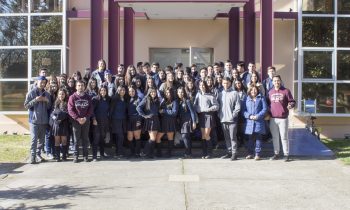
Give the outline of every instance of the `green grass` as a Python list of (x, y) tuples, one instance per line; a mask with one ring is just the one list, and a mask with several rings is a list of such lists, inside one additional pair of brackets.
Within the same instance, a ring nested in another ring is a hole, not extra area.
[(22, 135), (0, 135), (0, 163), (11, 163), (22, 162), (27, 158), (29, 154), (30, 142), (30, 136)]
[(322, 139), (322, 142), (334, 152), (337, 158), (338, 159), (345, 163), (346, 165), (350, 165), (350, 139)]

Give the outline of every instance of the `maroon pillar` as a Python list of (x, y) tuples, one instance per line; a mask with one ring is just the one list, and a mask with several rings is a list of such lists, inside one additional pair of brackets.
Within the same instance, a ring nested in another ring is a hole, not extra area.
[(90, 59), (90, 67), (92, 70), (96, 69), (98, 60), (103, 59), (103, 0), (91, 0), (91, 38)]
[(267, 74), (267, 67), (273, 65), (273, 48), (274, 30), (273, 23), (274, 19), (273, 15), (273, 4), (272, 0), (260, 0), (261, 7), (260, 28), (260, 59), (261, 63), (262, 79), (266, 78)]
[(255, 0), (250, 0), (249, 2), (245, 4), (244, 9), (244, 60), (246, 63), (250, 62), (254, 62), (255, 64)]
[(116, 74), (117, 70), (117, 65), (119, 64), (120, 60), (120, 29), (120, 8), (118, 4), (118, 3), (113, 0), (109, 0), (108, 9), (108, 56), (109, 66), (108, 64), (109, 69), (114, 73), (112, 74)]
[(135, 64), (134, 63), (134, 25), (135, 27), (134, 20), (134, 12), (132, 8), (126, 7), (124, 9), (124, 65), (126, 66)]
[(237, 7), (233, 8), (231, 8), (229, 12), (229, 58), (234, 66), (238, 63), (239, 59), (239, 25), (240, 17), (239, 8)]

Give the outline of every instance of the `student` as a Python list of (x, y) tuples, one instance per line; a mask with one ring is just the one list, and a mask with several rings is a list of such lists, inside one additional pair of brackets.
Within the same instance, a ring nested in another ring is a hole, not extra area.
[(197, 89), (192, 79), (189, 79), (187, 83), (186, 84), (185, 91), (188, 98), (190, 100), (192, 104), (194, 104), (194, 100), (196, 96), (197, 92)]
[(157, 134), (160, 129), (159, 115), (159, 110), (160, 104), (159, 99), (157, 95), (157, 90), (153, 88), (151, 88), (146, 96), (137, 107), (137, 113), (144, 118), (143, 131), (148, 131), (149, 135), (149, 140), (146, 146), (146, 157), (149, 158), (153, 158), (153, 156), (155, 144)]
[(112, 127), (112, 131), (111, 131), (114, 136), (114, 138), (116, 145), (116, 158), (119, 159), (124, 157), (123, 143), (124, 139), (124, 134), (126, 131), (126, 123), (127, 115), (126, 110), (127, 106), (126, 101), (126, 90), (125, 86), (119, 86), (117, 89), (117, 94), (113, 97), (112, 97), (110, 109), (111, 121)]
[(109, 131), (110, 123), (109, 118), (110, 120), (110, 105), (111, 99), (107, 93), (109, 87), (102, 85), (99, 90), (99, 95), (93, 98), (94, 112), (93, 120), (92, 120), (94, 134), (93, 132), (93, 142), (92, 146), (93, 156), (93, 161), (96, 162), (97, 160), (97, 150), (99, 146), (100, 155), (101, 160), (102, 159), (106, 158), (104, 150), (105, 144), (105, 140), (106, 136)]
[(282, 87), (282, 81), (280, 75), (274, 75), (272, 79), (274, 88), (269, 91), (268, 96), (269, 109), (271, 114), (270, 125), (270, 130), (272, 135), (274, 150), (274, 155), (270, 160), (275, 160), (279, 159), (280, 145), (280, 141), (281, 139), (283, 151), (285, 158), (286, 163), (291, 160), (289, 156), (289, 150), (288, 127), (288, 122), (289, 110), (295, 106), (295, 101), (289, 89)]
[(74, 143), (74, 157), (73, 162), (78, 164), (79, 150), (79, 146), (82, 145), (83, 149), (83, 156), (84, 162), (89, 162), (88, 155), (89, 130), (90, 124), (90, 118), (93, 113), (93, 109), (92, 100), (90, 96), (85, 92), (85, 83), (81, 80), (76, 82), (76, 92), (69, 97), (68, 106), (68, 112), (72, 120), (73, 133), (75, 142)]
[[(38, 77), (47, 77), (48, 69), (46, 68), (40, 68), (38, 72)], [(30, 85), (29, 90), (32, 90), (37, 87), (37, 81), (36, 79), (38, 78), (35, 78), (34, 83)]]
[(65, 161), (67, 160), (67, 138), (69, 135), (69, 119), (67, 103), (68, 103), (68, 94), (66, 90), (64, 89), (59, 89), (57, 98), (55, 101), (52, 114), (51, 113), (50, 119), (52, 123), (50, 123), (52, 131), (52, 135), (54, 136), (55, 146), (55, 151), (56, 161), (59, 162), (61, 161), (60, 156), (60, 152), (62, 152), (62, 160)]
[(113, 81), (112, 75), (110, 71), (111, 70), (106, 70), (105, 73), (105, 82), (100, 86), (104, 86), (107, 87), (108, 92), (107, 93), (109, 97), (111, 97), (115, 94), (116, 90), (116, 86), (114, 82)]
[(158, 72), (159, 82), (157, 88), (159, 88), (166, 80), (166, 74), (164, 70), (160, 69)]
[(76, 91), (76, 82), (73, 77), (69, 77), (67, 80), (67, 88), (69, 96), (73, 95)]
[(142, 84), (141, 78), (137, 76), (138, 77), (134, 77), (132, 80), (132, 85), (135, 86), (137, 93), (138, 99), (139, 97), (141, 101), (144, 98), (145, 94), (143, 89)]
[[(46, 156), (48, 159), (52, 159), (56, 157), (55, 154), (55, 141), (50, 127), (47, 127), (45, 137), (45, 148)], [(52, 103), (52, 105), (49, 110), (49, 116), (50, 116), (54, 108), (54, 104), (53, 104), (56, 100), (57, 95), (58, 91), (58, 86), (56, 81), (52, 80), (50, 80), (50, 81), (47, 85), (46, 91), (49, 92), (50, 96), (50, 100)]]
[(174, 74), (171, 72), (170, 72), (166, 74), (166, 82), (161, 85), (159, 89), (160, 94), (162, 98), (165, 98), (165, 93), (164, 93), (166, 89), (171, 88), (173, 92), (173, 95), (176, 95), (176, 91), (175, 80)]
[[(241, 108), (238, 118), (238, 122), (237, 135), (237, 139), (238, 147), (241, 147), (245, 142), (245, 120), (244, 118), (242, 109)], [(234, 81), (234, 87), (237, 92), (240, 99), (241, 105), (242, 106), (245, 101), (246, 97), (246, 90), (241, 80), (239, 79)]]
[(167, 135), (168, 143), (167, 157), (171, 157), (172, 155), (172, 150), (174, 146), (174, 135), (176, 131), (176, 118), (178, 111), (178, 102), (176, 99), (175, 95), (173, 95), (174, 92), (172, 88), (168, 87), (167, 87), (164, 92), (164, 98), (161, 103), (159, 111), (160, 115), (160, 120), (161, 124), (159, 132), (157, 134), (156, 142), (157, 156), (161, 156), (161, 139), (165, 133)]
[(86, 92), (91, 98), (94, 97), (98, 95), (98, 91), (97, 80), (95, 78), (91, 78), (88, 83), (87, 86)]
[[(265, 92), (267, 95), (269, 91), (274, 87), (273, 84), (273, 83), (272, 79), (275, 74), (276, 76), (276, 70), (274, 66), (269, 66), (267, 69), (268, 77), (263, 81), (263, 85), (265, 90)], [(283, 87), (283, 84), (282, 85)]]
[(138, 74), (134, 66), (133, 65), (129, 65), (127, 68), (125, 76), (125, 84), (126, 86), (130, 86), (132, 83), (132, 79), (137, 76), (138, 76)]
[(208, 159), (212, 157), (212, 143), (210, 140), (211, 127), (215, 127), (215, 123), (214, 112), (219, 110), (219, 106), (217, 100), (213, 95), (209, 93), (208, 87), (205, 81), (200, 81), (199, 84), (199, 90), (194, 101), (194, 106), (196, 110), (199, 115), (199, 125), (201, 129), (202, 139), (202, 143), (203, 153), (202, 158), (204, 159)]
[(47, 79), (43, 76), (37, 77), (36, 87), (29, 91), (27, 95), (24, 103), (24, 107), (29, 110), (29, 119), (31, 138), (31, 147), (30, 151), (31, 155), (30, 162), (32, 164), (39, 162), (45, 161), (41, 156), (42, 145), (43, 145), (45, 138), (45, 132), (48, 125), (49, 118), (48, 111), (51, 107), (51, 103), (49, 93), (45, 91), (45, 87), (47, 83)]
[(177, 96), (179, 101), (178, 122), (179, 120), (180, 130), (181, 136), (185, 146), (185, 153), (183, 157), (187, 159), (193, 158), (192, 157), (192, 150), (191, 152), (192, 144), (190, 134), (191, 133), (196, 129), (196, 125), (198, 121), (197, 115), (193, 107), (192, 103), (187, 97), (184, 87), (179, 87), (177, 90)]
[(106, 63), (102, 58), (101, 60), (99, 60), (97, 65), (97, 69), (92, 72), (91, 75), (90, 79), (92, 78), (96, 79), (97, 83), (96, 85), (99, 87), (101, 86), (104, 81), (105, 83), (105, 77)]
[[(262, 134), (265, 134), (265, 125), (264, 116), (267, 110), (267, 105), (265, 99), (263, 95), (259, 93), (259, 88), (255, 86), (250, 86), (247, 93), (248, 95), (242, 107), (245, 119), (246, 119), (245, 134), (249, 136), (248, 145), (248, 154), (245, 159), (252, 159), (254, 154), (255, 154), (254, 160), (261, 160), (260, 155), (262, 144)], [(255, 146), (255, 152), (254, 151), (254, 144)]]
[(224, 68), (223, 77), (233, 78), (232, 77), (232, 72), (233, 66), (231, 61), (229, 60), (227, 60), (224, 65), (225, 65)]
[[(141, 133), (142, 119), (136, 109), (138, 105), (139, 105), (141, 101), (138, 97), (136, 93), (136, 87), (132, 85), (128, 87), (128, 93), (129, 97), (127, 101), (127, 111), (128, 115), (127, 128), (127, 138), (129, 145), (130, 151), (130, 155), (131, 157), (135, 155), (136, 157), (140, 157), (141, 149)], [(135, 148), (136, 145), (136, 150)]]
[(176, 73), (175, 84), (176, 82), (176, 87), (184, 87), (185, 85), (185, 83), (183, 79), (184, 73), (185, 72), (181, 69), (178, 69)]
[(250, 80), (247, 86), (248, 86), (248, 88), (249, 90), (249, 87), (254, 86), (255, 86), (259, 89), (259, 93), (263, 96), (265, 96), (265, 90), (263, 86), (260, 82), (258, 75), (256, 72), (254, 72), (248, 75), (250, 75)]
[(239, 96), (237, 92), (232, 88), (231, 84), (231, 78), (227, 77), (223, 79), (223, 91), (219, 93), (218, 98), (219, 107), (218, 116), (219, 116), (226, 145), (227, 154), (220, 158), (231, 158), (231, 160), (237, 160), (237, 130), (238, 116), (241, 108), (241, 104)]

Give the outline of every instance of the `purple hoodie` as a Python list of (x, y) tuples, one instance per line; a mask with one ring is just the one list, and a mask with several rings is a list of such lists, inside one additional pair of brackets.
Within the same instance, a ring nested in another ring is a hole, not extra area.
[(68, 106), (68, 112), (71, 117), (75, 120), (76, 120), (79, 118), (85, 118), (83, 117), (89, 118), (93, 113), (93, 107), (91, 97), (87, 94), (86, 93), (82, 96), (78, 95), (75, 91), (75, 93), (69, 97)]
[(268, 100), (270, 107), (270, 111), (272, 118), (288, 118), (289, 112), (288, 108), (287, 107), (289, 103), (293, 109), (294, 105), (295, 107), (295, 101), (290, 91), (290, 90), (287, 89), (283, 87), (281, 87), (278, 91), (273, 88), (269, 91), (268, 96)]

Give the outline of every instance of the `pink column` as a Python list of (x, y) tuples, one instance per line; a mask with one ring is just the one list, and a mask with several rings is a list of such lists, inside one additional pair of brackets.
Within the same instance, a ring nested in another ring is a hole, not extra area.
[(254, 62), (255, 63), (255, 16), (255, 2), (254, 0), (250, 0), (249, 2), (245, 4), (244, 9), (244, 60), (246, 63), (250, 62)]
[(134, 35), (135, 31), (134, 28), (135, 27), (134, 18), (135, 14), (132, 8), (126, 7), (124, 9), (124, 65), (126, 66), (135, 64), (134, 63)]
[(108, 5), (108, 62), (109, 60), (108, 68), (114, 73), (112, 74), (116, 74), (117, 68), (118, 63), (119, 65), (120, 59), (120, 8), (118, 4), (118, 3), (113, 0), (109, 0)]
[(260, 58), (261, 62), (262, 78), (266, 78), (267, 74), (267, 67), (273, 65), (273, 51), (274, 27), (273, 20), (274, 22), (273, 4), (272, 0), (260, 0), (261, 8), (260, 29)]
[(103, 0), (92, 0), (90, 1), (91, 5), (91, 38), (90, 59), (90, 67), (93, 71), (97, 66), (97, 64), (98, 60), (103, 59)]
[(234, 8), (230, 8), (232, 9), (229, 11), (229, 58), (232, 62), (234, 66), (238, 63), (239, 59), (239, 18), (240, 16), (238, 7)]

